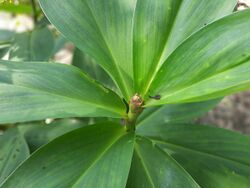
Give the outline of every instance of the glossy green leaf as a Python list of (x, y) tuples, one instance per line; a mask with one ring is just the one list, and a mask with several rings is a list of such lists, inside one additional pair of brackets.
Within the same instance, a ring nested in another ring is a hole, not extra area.
[(26, 142), (22, 135), (19, 133), (18, 129), (14, 128), (10, 128), (1, 135), (0, 136), (0, 184), (21, 164), (24, 160), (28, 158), (29, 154), (29, 150)]
[(0, 123), (9, 123), (26, 121), (39, 120), (47, 118), (83, 117), (120, 117), (124, 115), (126, 111), (125, 106), (120, 98), (113, 92), (103, 87), (88, 77), (78, 69), (72, 66), (53, 63), (44, 63), (34, 62), (24, 63), (20, 62), (0, 61), (0, 110)]
[(146, 128), (137, 130), (137, 133), (151, 139), (154, 143), (164, 149), (180, 164), (187, 170), (201, 187), (210, 188), (240, 187), (245, 188), (249, 187), (250, 181), (250, 137), (241, 135), (241, 134), (222, 129), (204, 126), (186, 125), (156, 124), (152, 129)]
[(195, 118), (200, 116), (204, 114), (213, 108), (219, 103), (221, 99), (215, 99), (217, 100), (213, 100), (196, 103), (177, 104), (173, 104), (165, 105), (160, 107), (156, 107), (146, 108), (143, 113), (139, 116), (137, 123), (137, 129), (143, 129), (146, 127), (145, 126), (153, 128), (155, 124), (159, 124), (173, 122), (187, 122), (192, 120)]
[(88, 126), (71, 132), (54, 140), (36, 152), (19, 168), (15, 172), (5, 183), (2, 188), (12, 187), (19, 188), (34, 188), (52, 188), (56, 187), (65, 188), (71, 187), (78, 188), (86, 187), (111, 188), (125, 188), (133, 153), (134, 141), (134, 137), (133, 133), (126, 133), (125, 129), (118, 124), (104, 123), (103, 124)]
[(44, 122), (31, 123), (19, 124), (18, 127), (20, 131), (24, 136), (28, 144), (31, 151), (32, 152), (56, 138), (64, 134), (73, 130), (84, 126), (88, 124), (84, 122), (74, 119), (64, 119), (60, 120), (56, 120), (49, 124), (45, 124)]
[(76, 48), (74, 52), (74, 54), (72, 64), (73, 65), (81, 69), (90, 76), (94, 79), (101, 83), (105, 86), (115, 91), (117, 90), (117, 89), (114, 83), (108, 74), (97, 64), (96, 64), (94, 60), (86, 54), (85, 54), (78, 49)]
[(15, 61), (42, 61), (49, 60), (52, 54), (54, 47), (54, 39), (51, 31), (46, 27), (38, 27), (31, 32), (27, 32), (21, 33), (15, 35), (15, 38), (10, 51), (10, 55), (9, 59)]
[(189, 174), (170, 156), (168, 154), (148, 140), (140, 137), (136, 139), (135, 149), (131, 168), (126, 188), (176, 188), (185, 187), (190, 188), (194, 187), (197, 188), (199, 187)]
[(214, 1), (198, 0), (200, 1), (188, 0), (183, 1), (181, 0), (159, 0), (155, 1), (149, 0), (137, 0), (137, 2), (134, 20), (134, 42), (133, 55), (135, 90), (144, 96), (148, 91), (150, 84), (153, 80), (160, 65), (172, 51), (174, 49), (185, 39), (191, 34), (207, 24), (232, 12), (235, 6), (237, 1), (235, 0), (223, 1), (225, 0)]
[(250, 65), (250, 10), (245, 10), (233, 14), (215, 22), (205, 27), (193, 35), (177, 48), (165, 62), (159, 71), (156, 78), (152, 84), (150, 91), (150, 95), (160, 95), (161, 99), (157, 101), (155, 100), (151, 100), (147, 102), (147, 106), (169, 103), (192, 102), (206, 100), (222, 96), (246, 89), (250, 87), (250, 79), (249, 75)]
[[(89, 0), (83, 1), (77, 0), (73, 2), (57, 0), (53, 1), (40, 0), (41, 5), (49, 20), (70, 40), (79, 48), (94, 58), (112, 77), (115, 80), (124, 96), (128, 100), (136, 91), (143, 95), (147, 92), (152, 81), (161, 62), (168, 54), (168, 53), (193, 32), (204, 26), (204, 23), (208, 23), (228, 14), (231, 12), (236, 4), (236, 0), (223, 1), (208, 1), (204, 0), (200, 1), (186, 0), (188, 1), (174, 0), (167, 1), (163, 0), (154, 1), (148, 0), (113, 0), (108, 2), (99, 0)], [(186, 21), (187, 16), (193, 18), (191, 21)], [(178, 37), (173, 36), (177, 33)]]
[(51, 23), (55, 25), (62, 34), (74, 43), (77, 47), (85, 52), (95, 59), (104, 69), (108, 71), (111, 76), (115, 80), (124, 96), (127, 99), (135, 93), (132, 88), (133, 82), (132, 47), (132, 27), (133, 23), (132, 18), (133, 18), (136, 1), (134, 0), (115, 0), (105, 1), (87, 0), (83, 1), (79, 0), (72, 1), (64, 0), (53, 0), (55, 1), (40, 0), (41, 7)]

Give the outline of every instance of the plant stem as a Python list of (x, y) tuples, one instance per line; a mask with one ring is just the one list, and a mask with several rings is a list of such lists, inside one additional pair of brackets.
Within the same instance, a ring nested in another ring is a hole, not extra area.
[(35, 0), (30, 0), (30, 1), (32, 8), (33, 16), (33, 20), (36, 25), (37, 22), (37, 12), (36, 7)]
[(126, 122), (125, 121), (126, 126), (126, 130), (129, 132), (131, 131), (135, 131), (136, 120), (143, 110), (142, 105), (143, 105), (143, 101), (140, 95), (139, 94), (135, 94), (131, 99), (129, 103), (129, 111), (127, 115), (127, 119), (125, 120)]

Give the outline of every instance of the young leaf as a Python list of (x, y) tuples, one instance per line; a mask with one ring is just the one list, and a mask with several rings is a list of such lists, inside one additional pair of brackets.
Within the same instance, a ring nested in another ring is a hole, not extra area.
[(106, 70), (112, 75), (113, 80), (115, 80), (124, 96), (128, 100), (134, 93), (132, 88), (133, 82), (132, 47), (132, 30), (133, 18), (136, 1), (134, 0), (119, 0), (99, 1), (84, 0), (86, 1), (78, 0), (71, 1), (65, 0), (56, 0), (50, 1), (44, 0), (40, 0), (41, 7), (51, 23), (54, 24), (61, 33), (70, 40), (80, 49), (88, 54), (92, 57)]
[(155, 124), (153, 128), (146, 127), (142, 129), (137, 130), (137, 134), (144, 136), (152, 140), (157, 145), (164, 149), (168, 153), (180, 164), (188, 171), (199, 185), (206, 188), (214, 187), (218, 188), (233, 187), (249, 187), (250, 181), (250, 137), (246, 136), (226, 130), (212, 127), (191, 125), (184, 124), (180, 125), (168, 124)]
[(143, 129), (146, 127), (144, 126), (150, 127), (153, 129), (155, 124), (169, 123), (169, 122), (173, 123), (174, 122), (185, 122), (193, 120), (193, 119), (202, 115), (213, 108), (219, 103), (221, 99), (214, 99), (216, 100), (211, 100), (197, 103), (175, 104), (171, 104), (162, 106), (160, 107), (156, 107), (146, 108), (142, 114), (138, 119), (136, 127), (137, 127), (137, 131), (139, 129)]
[(10, 51), (10, 55), (9, 59), (15, 61), (43, 61), (47, 60), (51, 57), (54, 46), (54, 39), (51, 31), (46, 27), (38, 27), (31, 32), (27, 32), (16, 34)]
[(193, 188), (199, 188), (199, 187), (189, 174), (170, 156), (156, 145), (144, 138), (138, 138), (136, 140), (135, 149), (131, 168), (127, 184), (127, 188), (176, 188), (184, 187)]
[(0, 123), (10, 123), (26, 121), (40, 120), (51, 117), (52, 118), (79, 117), (85, 116), (90, 117), (120, 117), (126, 114), (125, 106), (121, 99), (113, 92), (96, 83), (78, 69), (72, 66), (53, 63), (46, 63), (32, 62), (28, 63), (4, 61), (0, 61), (0, 110)]
[(28, 158), (29, 154), (29, 150), (26, 142), (22, 135), (19, 133), (18, 129), (14, 128), (10, 128), (1, 135), (0, 136), (0, 184), (19, 166), (21, 162)]
[(102, 124), (89, 126), (73, 131), (54, 140), (36, 152), (12, 174), (2, 186), (2, 188), (12, 187), (19, 188), (34, 188), (50, 188), (59, 187), (61, 188), (76, 187), (117, 188), (125, 188), (133, 153), (134, 141), (134, 137), (133, 133), (128, 133), (118, 124), (104, 123)]
[(238, 0), (233, 0), (223, 1), (225, 0), (214, 1), (198, 0), (200, 1), (188, 0), (137, 0), (137, 2), (134, 19), (133, 40), (133, 56), (134, 74), (135, 90), (143, 96), (146, 94), (153, 79), (159, 67), (173, 50), (185, 39), (194, 32), (207, 24), (232, 12)]
[(249, 30), (250, 22), (250, 10), (244, 10), (223, 18), (205, 27), (193, 35), (177, 48), (165, 62), (161, 68), (152, 84), (149, 95), (161, 95), (161, 100), (149, 100), (145, 106), (149, 106), (170, 103), (190, 102), (206, 100), (222, 96), (246, 89), (250, 87), (249, 71), (250, 69), (250, 34)]

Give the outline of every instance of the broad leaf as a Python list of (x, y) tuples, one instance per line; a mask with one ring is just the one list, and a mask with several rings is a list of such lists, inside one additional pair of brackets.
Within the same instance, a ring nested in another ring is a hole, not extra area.
[(54, 39), (51, 31), (46, 27), (38, 27), (31, 32), (27, 32), (16, 34), (10, 51), (10, 55), (9, 59), (11, 60), (18, 61), (31, 61), (35, 60), (38, 61), (42, 61), (49, 60), (52, 54), (54, 47)]
[(76, 187), (121, 188), (125, 188), (133, 153), (134, 141), (134, 137), (133, 133), (126, 133), (125, 129), (118, 124), (104, 123), (103, 124), (88, 126), (71, 132), (54, 140), (36, 152), (19, 168), (15, 172), (2, 186), (2, 188), (12, 187), (19, 188), (35, 188), (50, 188), (59, 187), (61, 188)]
[(235, 187), (248, 188), (250, 183), (250, 137), (222, 129), (204, 126), (186, 125), (157, 124), (149, 128), (141, 129), (137, 130), (137, 134), (145, 136), (149, 138), (157, 145), (164, 149), (180, 164), (187, 170), (201, 187), (210, 188), (217, 187), (215, 188)]
[(149, 95), (160, 95), (162, 99), (158, 100), (151, 99), (147, 102), (147, 106), (169, 103), (192, 102), (206, 100), (222, 96), (246, 89), (250, 87), (250, 79), (249, 75), (250, 65), (250, 10), (245, 10), (233, 14), (215, 22), (205, 27), (193, 35), (177, 48), (165, 62), (159, 71), (156, 78), (152, 84)]
[(28, 123), (23, 124), (19, 124), (18, 127), (20, 131), (24, 136), (28, 144), (31, 151), (32, 152), (56, 138), (64, 134), (73, 130), (84, 126), (88, 124), (87, 123), (82, 121), (80, 121), (73, 119), (64, 119), (60, 120), (56, 120), (53, 122), (49, 124), (45, 124), (44, 122)]
[(201, 0), (197, 1), (193, 0), (137, 0), (137, 2), (134, 20), (133, 56), (134, 72), (135, 90), (143, 96), (147, 93), (151, 82), (152, 82), (160, 65), (175, 48), (185, 39), (194, 32), (207, 24), (232, 12), (237, 2), (236, 0), (230, 0), (226, 1), (222, 0), (213, 1)]
[(132, 27), (133, 23), (132, 18), (133, 18), (136, 1), (134, 0), (115, 0), (105, 1), (87, 0), (83, 1), (79, 0), (70, 1), (66, 0), (53, 0), (55, 1), (40, 0), (41, 7), (51, 23), (55, 25), (62, 34), (74, 43), (77, 47), (85, 52), (95, 59), (105, 70), (107, 70), (118, 85), (125, 98), (128, 99), (135, 93), (132, 88), (133, 82), (132, 83), (133, 76), (132, 53)]
[(159, 124), (173, 122), (187, 122), (193, 120), (193, 119), (202, 115), (213, 108), (218, 104), (221, 99), (215, 99), (217, 100), (213, 100), (196, 103), (177, 104), (173, 104), (165, 105), (160, 107), (156, 107), (146, 108), (142, 114), (138, 119), (137, 124), (137, 129), (144, 129), (146, 125), (147, 127), (154, 128), (154, 124)]
[(29, 154), (29, 150), (26, 142), (22, 135), (19, 133), (18, 129), (14, 128), (10, 128), (1, 135), (0, 136), (0, 184), (19, 166), (21, 162), (28, 158)]
[(0, 114), (0, 123), (9, 123), (26, 121), (39, 120), (51, 117), (52, 118), (77, 117), (87, 116), (88, 117), (120, 117), (126, 114), (125, 106), (120, 98), (113, 92), (103, 87), (88, 77), (78, 69), (72, 66), (53, 63), (41, 63), (37, 62), (21, 63), (22, 62), (17, 63), (8, 61), (0, 61)]
[(99, 65), (95, 63), (93, 59), (86, 54), (85, 54), (78, 49), (76, 48), (74, 52), (74, 54), (72, 64), (73, 65), (81, 69), (90, 76), (94, 79), (101, 83), (105, 86), (115, 91), (117, 90), (117, 89), (114, 84), (114, 83), (110, 77)]
[(156, 145), (144, 138), (138, 138), (136, 140), (135, 149), (131, 168), (127, 185), (127, 188), (176, 188), (184, 187), (191, 188), (197, 188), (199, 187), (189, 174), (170, 156)]

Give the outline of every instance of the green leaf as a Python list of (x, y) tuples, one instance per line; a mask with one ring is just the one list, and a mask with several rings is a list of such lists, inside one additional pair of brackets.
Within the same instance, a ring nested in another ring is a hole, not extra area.
[[(77, 0), (73, 2), (57, 0), (53, 1), (40, 0), (40, 3), (48, 19), (70, 40), (80, 49), (88, 54), (96, 60), (112, 77), (116, 82), (120, 89), (123, 95), (127, 100), (137, 92), (143, 95), (146, 94), (160, 64), (166, 57), (170, 51), (191, 34), (195, 31), (204, 26), (204, 23), (208, 23), (228, 14), (232, 11), (237, 1), (235, 0), (223, 1), (201, 1), (159, 0), (155, 1), (147, 0), (113, 0), (108, 2), (99, 0), (87, 0), (83, 1)], [(187, 17), (192, 19), (187, 21)], [(177, 32), (178, 37), (174, 37)]]
[(236, 0), (222, 1), (224, 0), (214, 1), (210, 1), (202, 0), (198, 1), (188, 0), (184, 1), (178, 0), (159, 0), (155, 1), (149, 0), (137, 0), (137, 2), (134, 20), (134, 42), (133, 55), (135, 90), (143, 96), (146, 94), (149, 88), (150, 84), (153, 80), (159, 67), (171, 52), (185, 39), (194, 32), (204, 26), (204, 25), (224, 16), (232, 12), (237, 2)]
[(46, 27), (40, 27), (36, 28), (31, 32), (20, 33), (15, 35), (15, 38), (12, 46), (10, 52), (10, 58), (8, 59), (15, 61), (42, 61), (49, 60), (52, 54), (54, 47), (54, 39), (51, 31)]
[(2, 186), (2, 188), (12, 187), (19, 188), (41, 188), (51, 188), (58, 187), (62, 188), (75, 187), (118, 188), (125, 188), (133, 153), (134, 141), (134, 137), (133, 133), (126, 133), (125, 129), (118, 124), (104, 123), (103, 124), (88, 126), (71, 132), (54, 140), (36, 152), (18, 168), (15, 172)]
[(8, 51), (10, 47), (10, 45), (8, 44), (4, 44), (6, 45), (0, 45), (0, 58), (4, 57), (4, 56)]
[(115, 0), (105, 1), (87, 0), (83, 1), (79, 0), (72, 1), (64, 0), (56, 0), (52, 1), (40, 0), (41, 7), (51, 23), (54, 24), (61, 33), (70, 40), (80, 49), (88, 54), (96, 60), (112, 77), (116, 82), (127, 101), (134, 93), (132, 88), (133, 82), (132, 46), (132, 40), (133, 42), (132, 33), (133, 17), (136, 1), (134, 0)]
[(187, 170), (201, 187), (210, 188), (217, 187), (215, 188), (235, 187), (248, 188), (250, 183), (250, 137), (246, 136), (226, 130), (212, 127), (191, 125), (184, 124), (180, 125), (166, 124), (157, 124), (151, 129), (141, 129), (137, 130), (137, 134), (144, 136), (152, 140), (157, 145), (164, 149), (168, 153), (180, 164)]
[(156, 107), (146, 108), (142, 114), (138, 119), (137, 124), (137, 129), (145, 129), (145, 127), (152, 128), (153, 128), (155, 124), (159, 124), (173, 122), (185, 122), (193, 120), (193, 119), (202, 115), (216, 106), (221, 100), (222, 99), (215, 99), (217, 100), (213, 100), (196, 103), (177, 104), (173, 104), (165, 105), (160, 107)]
[(83, 52), (76, 48), (74, 52), (74, 54), (72, 64), (73, 65), (81, 69), (90, 76), (94, 79), (101, 83), (105, 86), (113, 90), (114, 91), (118, 90), (117, 89), (114, 83), (108, 74), (97, 64), (96, 64), (94, 60), (86, 54), (83, 53)]
[(0, 30), (0, 44), (8, 42), (7, 43), (9, 43), (11, 41), (12, 41), (13, 38), (15, 33), (11, 31), (7, 30)]
[(186, 187), (190, 188), (193, 187), (197, 188), (199, 187), (189, 174), (170, 156), (168, 154), (148, 140), (140, 137), (136, 139), (135, 149), (131, 168), (128, 179), (127, 188), (175, 188)]
[(28, 158), (29, 154), (29, 150), (27, 145), (23, 137), (16, 128), (10, 128), (1, 135), (0, 136), (0, 184), (19, 166), (21, 162)]
[(1, 111), (0, 118), (0, 123), (8, 123), (38, 120), (49, 118), (82, 117), (119, 117), (124, 116), (126, 112), (125, 106), (121, 99), (113, 92), (96, 83), (78, 69), (72, 66), (53, 63), (44, 63), (34, 62), (24, 63), (20, 62), (0, 61), (0, 107)]
[(192, 102), (206, 100), (222, 96), (246, 89), (250, 87), (249, 71), (250, 67), (250, 34), (249, 30), (250, 22), (250, 10), (245, 10), (233, 14), (215, 22), (205, 27), (193, 35), (177, 48), (165, 62), (159, 71), (156, 78), (152, 84), (150, 91), (150, 95), (160, 95), (162, 100), (149, 100), (145, 106), (149, 106), (169, 103)]
[(60, 120), (56, 120), (49, 124), (45, 124), (44, 122), (30, 123), (23, 124), (19, 124), (18, 127), (20, 131), (24, 136), (28, 144), (31, 151), (32, 152), (34, 151), (43, 145), (44, 145), (58, 137), (68, 132), (73, 130), (84, 126), (88, 124), (87, 123), (73, 119), (64, 119)]
[(59, 52), (59, 50), (61, 50), (64, 46), (67, 41), (60, 33), (59, 36), (57, 36), (54, 40), (54, 47), (52, 53), (52, 55), (57, 54), (55, 53)]

